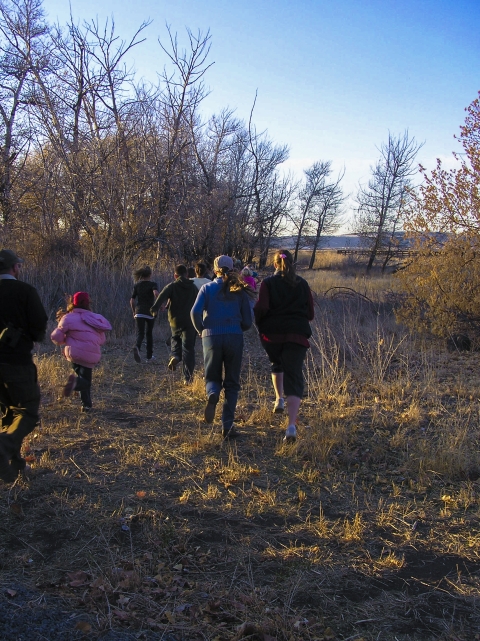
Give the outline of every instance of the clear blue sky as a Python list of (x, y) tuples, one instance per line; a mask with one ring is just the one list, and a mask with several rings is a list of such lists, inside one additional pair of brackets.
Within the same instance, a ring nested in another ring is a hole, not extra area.
[[(212, 36), (210, 60), (215, 63), (205, 77), (211, 93), (202, 108), (206, 116), (228, 106), (235, 109), (238, 117), (247, 120), (257, 90), (258, 94), (254, 117), (257, 130), (267, 129), (272, 140), (290, 146), (290, 159), (285, 165), (299, 175), (316, 160), (331, 160), (336, 173), (345, 166), (344, 188), (355, 195), (359, 182), (368, 181), (370, 167), (378, 156), (377, 147), (388, 138), (388, 130), (397, 135), (408, 129), (411, 136), (425, 143), (417, 159), (432, 169), (438, 156), (452, 166), (451, 152), (460, 149), (454, 138), (464, 120), (464, 110), (480, 91), (480, 0), (207, 0), (71, 0), (70, 7), (76, 23), (98, 17), (101, 23), (113, 16), (119, 36), (127, 40), (144, 19), (153, 21), (144, 34), (148, 40), (132, 52), (131, 62), (139, 76), (153, 81), (166, 62), (157, 39), (167, 40), (166, 23), (179, 35), (180, 42), (186, 42), (185, 29), (210, 31)], [(66, 22), (70, 10), (68, 0), (44, 0), (44, 7), (50, 21)]]

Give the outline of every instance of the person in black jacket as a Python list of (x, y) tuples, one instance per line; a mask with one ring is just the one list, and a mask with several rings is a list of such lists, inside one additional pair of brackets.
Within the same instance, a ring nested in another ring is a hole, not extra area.
[(14, 482), (19, 472), (25, 468), (25, 462), (20, 453), (23, 440), (35, 427), (39, 420), (40, 390), (37, 380), (37, 371), (32, 358), (33, 343), (44, 339), (47, 323), (47, 315), (36, 290), (33, 286), (18, 280), (23, 260), (10, 250), (4, 248), (0, 253), (0, 404), (3, 410), (2, 425), (3, 430), (0, 434), (0, 478), (6, 482)]
[(175, 268), (175, 281), (169, 284), (161, 291), (150, 310), (152, 315), (156, 315), (158, 309), (163, 310), (168, 301), (168, 317), (171, 328), (171, 355), (168, 365), (169, 370), (175, 371), (178, 363), (183, 360), (183, 369), (184, 381), (187, 385), (192, 382), (195, 364), (195, 345), (197, 333), (190, 317), (190, 312), (198, 294), (198, 290), (193, 281), (187, 278), (187, 266), (178, 264)]
[(254, 308), (255, 319), (260, 335), (262, 345), (268, 356), (271, 364), (272, 378), (276, 398), (273, 412), (279, 413), (284, 411), (284, 396), (285, 394), (289, 421), (284, 440), (288, 442), (294, 442), (297, 436), (296, 421), (304, 389), (303, 364), (309, 344), (308, 338), (312, 335), (309, 321), (314, 319), (313, 299), (308, 282), (296, 275), (292, 256), (288, 250), (279, 250), (274, 257), (275, 274), (263, 280), (260, 287), (259, 298)]
[(137, 363), (141, 362), (140, 350), (146, 333), (146, 362), (149, 363), (154, 360), (153, 351), (153, 328), (155, 319), (150, 312), (151, 307), (158, 295), (157, 283), (150, 280), (152, 274), (152, 270), (148, 265), (135, 271), (134, 276), (136, 281), (130, 301), (130, 305), (133, 313), (136, 324), (136, 343), (133, 349), (133, 354), (134, 358)]

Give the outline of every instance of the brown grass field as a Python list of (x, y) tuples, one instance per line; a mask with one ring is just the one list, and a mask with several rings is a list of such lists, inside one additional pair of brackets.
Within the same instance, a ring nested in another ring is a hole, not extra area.
[[(100, 366), (94, 373), (92, 414), (81, 415), (79, 398), (61, 399), (61, 391), (69, 370), (57, 347), (45, 343), (36, 356), (43, 396), (41, 424), (24, 445), (32, 470), (13, 485), (0, 485), (1, 596), (14, 609), (19, 585), (29, 586), (37, 596), (21, 608), (44, 609), (54, 597), (71, 623), (70, 639), (164, 639), (168, 641), (297, 641), (342, 641), (471, 640), (480, 638), (479, 475), (480, 351), (448, 354), (443, 344), (413, 336), (397, 325), (389, 305), (358, 287), (370, 300), (339, 290), (331, 297), (316, 296), (316, 321), (305, 371), (307, 387), (299, 418), (297, 444), (283, 445), (284, 418), (272, 414), (273, 398), (268, 365), (254, 328), (246, 334), (243, 380), (236, 421), (242, 437), (233, 443), (221, 441), (219, 422), (205, 425), (201, 346), (198, 341), (198, 369), (193, 387), (182, 386), (181, 373), (167, 371), (166, 324), (163, 318), (156, 327), (156, 364), (135, 364), (131, 352), (131, 340), (110, 339)], [(330, 288), (327, 276), (315, 271), (310, 280), (318, 293)], [(351, 288), (354, 275), (340, 283)]]

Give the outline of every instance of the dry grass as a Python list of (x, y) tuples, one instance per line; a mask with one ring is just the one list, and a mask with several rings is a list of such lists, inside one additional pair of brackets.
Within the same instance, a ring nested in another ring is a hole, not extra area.
[(363, 301), (318, 298), (316, 325), (306, 368), (307, 390), (298, 423), (299, 439), (293, 447), (282, 444), (284, 420), (271, 412), (273, 399), (267, 364), (254, 329), (248, 333), (237, 425), (244, 437), (234, 444), (221, 441), (218, 421), (209, 427), (203, 422), (204, 392), (200, 373), (191, 388), (166, 369), (167, 354), (158, 332), (156, 365), (135, 365), (127, 344), (111, 342), (94, 377), (94, 413), (80, 415), (78, 399), (59, 399), (69, 368), (54, 348), (46, 345), (36, 359), (43, 393), (42, 425), (25, 444), (32, 468), (29, 478), (2, 488), (0, 540), (4, 589), (19, 578), (41, 592), (59, 596), (89, 624), (87, 638), (100, 638), (106, 631), (131, 632), (133, 638), (183, 640), (384, 640), (474, 640), (479, 628), (479, 477), (479, 352), (449, 355), (440, 346), (421, 342), (396, 326), (389, 309)]

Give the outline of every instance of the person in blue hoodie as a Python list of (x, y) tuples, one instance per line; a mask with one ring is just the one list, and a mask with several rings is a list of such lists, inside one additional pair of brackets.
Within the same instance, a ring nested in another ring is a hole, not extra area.
[(224, 438), (232, 438), (238, 435), (233, 425), (240, 384), (240, 375), (243, 352), (243, 333), (252, 326), (252, 314), (249, 299), (249, 287), (233, 269), (233, 261), (231, 257), (223, 255), (216, 258), (214, 262), (214, 270), (216, 277), (213, 281), (202, 286), (191, 311), (191, 317), (196, 330), (202, 338), (207, 400), (204, 415), (206, 423), (213, 423), (222, 387), (224, 391), (224, 401), (222, 413), (222, 434)]

